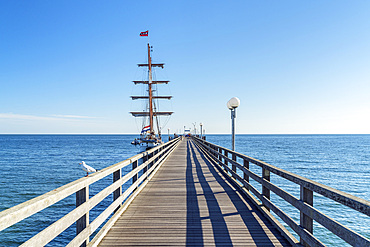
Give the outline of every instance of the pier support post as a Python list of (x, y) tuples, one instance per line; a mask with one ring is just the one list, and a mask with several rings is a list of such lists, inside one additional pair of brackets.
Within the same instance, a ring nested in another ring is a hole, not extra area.
[[(270, 190), (266, 187), (264, 185), (264, 181), (263, 182), (262, 185), (262, 195), (265, 197), (270, 200)], [(264, 179), (265, 180), (270, 181), (270, 171), (264, 168), (262, 168), (262, 175), (263, 181)], [(270, 210), (269, 208), (265, 206), (268, 209), (266, 210)]]
[[(122, 193), (122, 186), (121, 186), (113, 192), (113, 201), (114, 201), (120, 197)], [(113, 183), (117, 181), (121, 178), (121, 169), (118, 170), (113, 173)], [(116, 212), (119, 208), (119, 207), (116, 208), (114, 212)]]
[[(86, 202), (89, 198), (89, 188), (88, 186), (76, 192), (76, 207), (77, 207)], [(85, 229), (89, 223), (89, 213), (86, 214), (81, 217), (81, 218), (76, 221), (76, 235), (77, 235)], [(86, 239), (84, 243), (80, 245), (82, 246), (80, 247), (86, 247), (87, 243), (88, 243), (89, 239)]]
[[(310, 205), (313, 206), (313, 191), (306, 188), (301, 185), (300, 188), (300, 197), (301, 201)], [(308, 232), (313, 233), (313, 219), (311, 218), (307, 215), (301, 212), (300, 213), (300, 226), (307, 230)], [(306, 247), (310, 247), (309, 246), (301, 237), (300, 242), (301, 244)]]

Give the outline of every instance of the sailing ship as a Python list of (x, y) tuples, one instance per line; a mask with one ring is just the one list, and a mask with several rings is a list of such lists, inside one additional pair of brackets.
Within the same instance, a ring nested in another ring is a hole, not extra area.
[(140, 145), (140, 148), (142, 151), (150, 149), (163, 143), (161, 136), (161, 129), (159, 125), (158, 117), (163, 116), (168, 116), (173, 114), (173, 112), (162, 112), (158, 111), (158, 107), (159, 108), (157, 99), (166, 99), (170, 100), (172, 96), (158, 96), (157, 84), (168, 84), (170, 81), (161, 81), (155, 80), (154, 82), (152, 78), (153, 68), (155, 67), (164, 68), (164, 63), (152, 63), (151, 52), (152, 48), (148, 42), (147, 46), (148, 52), (148, 62), (144, 64), (138, 64), (138, 67), (148, 67), (148, 79), (140, 81), (133, 81), (135, 85), (139, 84), (144, 85), (147, 89), (147, 94), (142, 96), (131, 96), (132, 100), (146, 100), (146, 109), (141, 112), (129, 112), (135, 117), (143, 117), (143, 122), (142, 129), (140, 134), (140, 138), (135, 139), (132, 144), (136, 145)]

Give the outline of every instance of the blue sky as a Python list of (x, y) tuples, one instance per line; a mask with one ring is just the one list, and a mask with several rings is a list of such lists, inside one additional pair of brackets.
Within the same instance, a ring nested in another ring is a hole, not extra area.
[(175, 132), (202, 122), (207, 133), (230, 133), (230, 113), (226, 106), (228, 100), (235, 96), (242, 100), (237, 112), (237, 133), (242, 134), (370, 134), (370, 1), (265, 1), (0, 1), (0, 133), (138, 133), (142, 125), (127, 112), (137, 109), (128, 97), (137, 91), (131, 80), (141, 80), (142, 71), (137, 68), (137, 63), (146, 62), (146, 38), (138, 37), (141, 31), (149, 30), (150, 42), (154, 47), (153, 61), (166, 63), (165, 69), (157, 74), (158, 78), (171, 80), (170, 86), (161, 88), (164, 94), (174, 95), (172, 104), (164, 103), (165, 110), (174, 110), (174, 114), (163, 128)]

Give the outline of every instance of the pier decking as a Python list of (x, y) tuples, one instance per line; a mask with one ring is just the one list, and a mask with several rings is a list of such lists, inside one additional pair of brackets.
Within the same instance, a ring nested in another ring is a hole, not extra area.
[(237, 188), (225, 179), (194, 143), (190, 138), (182, 141), (156, 174), (130, 205), (127, 209), (111, 228), (99, 246), (133, 246), (142, 245), (151, 246), (174, 245), (201, 246), (205, 245), (230, 246), (291, 246), (286, 240), (253, 204), (247, 200)]

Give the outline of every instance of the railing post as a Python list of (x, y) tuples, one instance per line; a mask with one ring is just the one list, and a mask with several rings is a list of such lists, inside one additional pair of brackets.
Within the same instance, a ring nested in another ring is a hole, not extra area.
[[(145, 163), (148, 159), (148, 155), (147, 152), (145, 156), (143, 156), (142, 161), (142, 163)], [(145, 174), (146, 173), (148, 169), (148, 165), (143, 168), (143, 173)]]
[[(236, 162), (236, 154), (232, 153), (232, 160)], [(232, 164), (232, 171), (236, 173), (236, 165)], [(236, 177), (233, 173), (232, 177), (235, 178)]]
[[(249, 170), (249, 161), (248, 161), (244, 159), (243, 160), (243, 165), (245, 168)], [(244, 180), (249, 183), (249, 177), (244, 171), (243, 175), (244, 173), (243, 178)], [(245, 188), (248, 190), (249, 190), (249, 187)]]
[[(147, 155), (147, 160), (151, 159), (153, 157), (153, 153), (151, 153)], [(155, 161), (152, 161), (148, 164), (147, 169), (149, 169), (153, 166), (153, 162)]]
[[(310, 205), (313, 206), (313, 191), (306, 188), (301, 185), (300, 188), (300, 197), (301, 201)], [(301, 212), (300, 213), (300, 226), (307, 230), (308, 232), (313, 233), (313, 219), (311, 218), (307, 215)], [(306, 247), (310, 247), (309, 246), (301, 237), (300, 242), (301, 244)]]
[[(155, 155), (157, 155), (160, 151), (160, 149), (158, 149), (155, 151)], [(155, 161), (156, 163), (159, 159), (158, 155), (155, 159)]]
[[(228, 156), (228, 151), (226, 150), (224, 150), (224, 154), (227, 158)], [(228, 166), (228, 162), (225, 158), (224, 161), (224, 163), (225, 165), (226, 166)], [(226, 168), (226, 167), (225, 167), (225, 170), (227, 174), (228, 172), (228, 170)]]
[[(132, 178), (132, 184), (133, 184), (137, 181), (138, 177), (138, 173), (136, 173)], [(132, 165), (132, 170), (136, 169), (138, 165), (138, 160), (137, 160), (133, 162)]]
[[(263, 166), (262, 171), (262, 176), (263, 180), (271, 181), (270, 180), (270, 171), (266, 169)], [(270, 200), (270, 190), (262, 184), (262, 195), (268, 199)], [(264, 206), (269, 210), (270, 210), (266, 205)], [(264, 184), (264, 181), (263, 182)]]
[[(121, 186), (113, 192), (113, 201), (114, 201), (120, 197), (122, 193), (122, 186)], [(118, 170), (113, 173), (113, 183), (117, 181), (121, 178), (121, 169)], [(117, 209), (116, 208), (115, 213), (119, 208), (118, 206)]]
[[(76, 207), (77, 207), (86, 202), (89, 198), (89, 188), (88, 186), (76, 192)], [(89, 212), (88, 212), (76, 221), (76, 235), (77, 235), (86, 228), (89, 223)], [(86, 239), (84, 243), (80, 245), (82, 246), (80, 247), (86, 247), (87, 243), (88, 243), (89, 239)]]
[(221, 148), (217, 148), (218, 154), (218, 163), (220, 167), (223, 167), (222, 156), (222, 149)]

